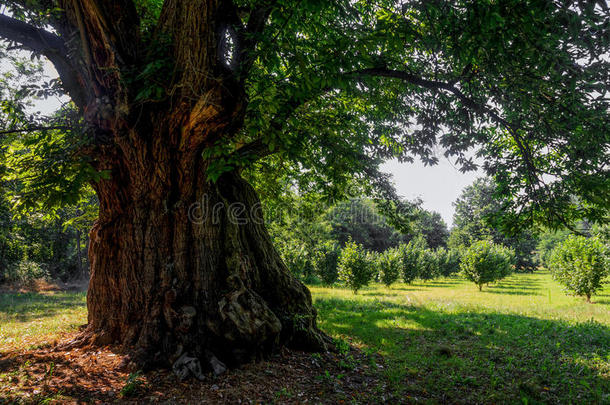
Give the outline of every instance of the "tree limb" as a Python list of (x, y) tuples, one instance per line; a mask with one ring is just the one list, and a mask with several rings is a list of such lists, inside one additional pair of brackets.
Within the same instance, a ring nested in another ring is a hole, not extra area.
[(481, 115), (488, 116), (495, 122), (506, 129), (515, 141), (520, 151), (528, 170), (530, 182), (540, 184), (542, 180), (537, 176), (537, 172), (530, 152), (527, 148), (524, 141), (519, 133), (519, 128), (509, 122), (488, 106), (480, 104), (466, 96), (461, 90), (455, 87), (455, 83), (449, 83), (424, 79), (406, 72), (382, 68), (372, 68), (352, 72), (348, 74), (357, 77), (363, 75), (394, 78), (399, 79), (418, 86), (435, 90), (444, 90), (449, 92), (458, 98), (463, 105)]
[(0, 14), (0, 37), (10, 42), (14, 42), (35, 53), (44, 55), (52, 62), (60, 76), (65, 89), (77, 105), (82, 106), (85, 104), (85, 94), (82, 82), (76, 69), (72, 66), (67, 57), (68, 51), (63, 40), (56, 35), (47, 31), (11, 17)]
[(264, 30), (270, 15), (278, 0), (270, 0), (264, 5), (257, 7), (251, 11), (245, 31), (240, 33), (240, 44), (238, 56), (237, 55), (240, 68), (240, 81), (243, 83), (246, 79), (251, 69), (255, 59), (253, 54), (259, 41), (258, 37)]
[(253, 157), (257, 160), (267, 156), (273, 153), (269, 148), (260, 138), (246, 144), (235, 151), (235, 156), (239, 158), (247, 159), (248, 158)]

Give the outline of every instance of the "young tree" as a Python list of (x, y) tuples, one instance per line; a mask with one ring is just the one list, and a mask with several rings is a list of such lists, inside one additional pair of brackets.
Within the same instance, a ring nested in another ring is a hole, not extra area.
[[(610, 101), (604, 96), (607, 86), (609, 44), (604, 34), (608, 8), (587, 1), (564, 6), (561, 2), (413, 1), (169, 0), (6, 0), (0, 16), (0, 37), (51, 60), (61, 78), (41, 93), (68, 93), (73, 103), (73, 115), (44, 120), (25, 114), (2, 131), (22, 134), (61, 131), (71, 152), (52, 157), (62, 163), (51, 173), (38, 166), (40, 176), (31, 178), (30, 198), (40, 200), (66, 192), (75, 194), (83, 182), (91, 181), (100, 202), (99, 218), (91, 231), (87, 330), (81, 335), (81, 342), (124, 344), (140, 365), (168, 364), (184, 353), (207, 359), (213, 354), (229, 362), (244, 362), (268, 353), (279, 344), (322, 350), (327, 340), (315, 325), (315, 313), (308, 290), (286, 271), (263, 224), (256, 192), (242, 177), (252, 166), (271, 177), (286, 169), (302, 174), (303, 184), (323, 187), (357, 177), (368, 180), (386, 207), (400, 205), (378, 165), (389, 156), (405, 160), (416, 154), (428, 163), (435, 163), (434, 145), (438, 143), (467, 171), (475, 166), (466, 151), (477, 145), (486, 169), (500, 182), (510, 224), (518, 227), (533, 219), (556, 223), (567, 217), (582, 215), (599, 220), (607, 203), (607, 141)], [(582, 206), (573, 205), (574, 196), (581, 198)]]
[(380, 281), (388, 287), (398, 280), (400, 275), (401, 265), (401, 259), (400, 252), (398, 248), (391, 248), (386, 250), (386, 251), (379, 255), (379, 259)]
[(455, 203), (454, 225), (449, 241), (450, 248), (456, 249), (468, 247), (472, 242), (484, 239), (490, 239), (495, 243), (510, 247), (515, 251), (517, 263), (517, 269), (521, 271), (532, 271), (536, 268), (535, 253), (538, 240), (530, 229), (520, 229), (516, 232), (509, 235), (500, 227), (499, 220), (505, 208), (505, 203), (497, 196), (498, 186), (489, 178), (479, 178), (471, 185), (466, 187)]
[(591, 296), (602, 287), (604, 280), (610, 273), (608, 266), (608, 260), (603, 243), (597, 238), (588, 238), (581, 236), (570, 236), (553, 250), (550, 260), (550, 268), (554, 278), (564, 286), (565, 290), (579, 296), (585, 296), (588, 303), (591, 302)]
[(448, 277), (455, 274), (459, 272), (460, 258), (460, 252), (456, 249), (452, 249), (438, 248), (435, 253), (436, 253), (439, 269), (440, 274), (445, 277)]
[(461, 259), (460, 268), (462, 275), (476, 284), (481, 292), (483, 284), (485, 284), (499, 280), (511, 274), (514, 264), (514, 252), (507, 248), (489, 241), (476, 241), (466, 250)]
[(373, 267), (374, 263), (367, 257), (367, 253), (362, 246), (350, 240), (342, 250), (339, 259), (338, 268), (339, 280), (343, 281), (355, 294), (363, 287), (369, 283), (373, 275)]
[(419, 276), (420, 266), (420, 257), (422, 253), (427, 247), (426, 241), (420, 234), (406, 244), (401, 244), (399, 247), (399, 252), (401, 264), (401, 270), (404, 282), (409, 284)]
[(436, 256), (434, 251), (430, 249), (423, 249), (420, 253), (418, 262), (419, 274), (419, 278), (424, 281), (428, 281), (434, 279), (440, 275), (439, 268), (439, 263)]
[(325, 285), (332, 285), (338, 280), (338, 264), (339, 256), (341, 251), (337, 243), (330, 241), (326, 241), (318, 247), (318, 257), (316, 263), (316, 270), (318, 275)]
[(567, 230), (547, 230), (540, 234), (535, 256), (537, 263), (547, 269), (550, 269), (550, 260), (553, 250), (570, 236), (570, 232)]

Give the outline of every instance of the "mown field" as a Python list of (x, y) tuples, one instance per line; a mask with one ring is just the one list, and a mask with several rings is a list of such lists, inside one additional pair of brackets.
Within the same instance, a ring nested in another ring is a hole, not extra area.
[(547, 272), (532, 274), (517, 274), (479, 292), (476, 286), (458, 278), (444, 279), (425, 283), (399, 284), (389, 288), (377, 285), (354, 295), (348, 290), (311, 287), (319, 313), (321, 327), (335, 337), (341, 337), (356, 345), (376, 350), (388, 360), (387, 376), (395, 389), (414, 399), (431, 399), (435, 402), (485, 403), (610, 403), (610, 285), (589, 305), (579, 298), (566, 296)]
[[(386, 358), (384, 373), (387, 384), (406, 402), (443, 403), (589, 403), (610, 404), (610, 285), (589, 304), (579, 298), (566, 296), (546, 271), (533, 274), (517, 274), (479, 292), (476, 286), (458, 278), (441, 279), (425, 283), (397, 284), (389, 288), (377, 284), (364, 289), (356, 295), (344, 288), (310, 287), (319, 313), (319, 325), (340, 342), (345, 341), (369, 353), (377, 352)], [(86, 322), (85, 293), (50, 292), (43, 294), (0, 294), (0, 354), (39, 347), (52, 342)]]

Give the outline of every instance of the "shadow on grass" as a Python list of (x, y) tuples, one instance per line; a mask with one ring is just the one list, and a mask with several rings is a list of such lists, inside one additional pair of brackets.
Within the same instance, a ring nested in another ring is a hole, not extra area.
[(440, 281), (436, 280), (434, 281), (425, 282), (419, 281), (413, 282), (403, 287), (401, 286), (394, 286), (390, 287), (390, 290), (403, 291), (418, 291), (425, 287), (432, 288), (445, 287), (452, 288), (459, 285), (464, 282), (458, 280), (454, 281), (455, 280), (447, 281)]
[(329, 333), (349, 336), (386, 354), (393, 366), (387, 373), (410, 394), (426, 396), (440, 402), (453, 402), (457, 398), (466, 403), (519, 402), (525, 399), (554, 403), (602, 403), (608, 399), (610, 381), (603, 377), (604, 369), (610, 367), (608, 356), (610, 352), (610, 328), (597, 322), (573, 323), (555, 320), (546, 320), (514, 314), (475, 312), (433, 311), (423, 307), (376, 300), (364, 302), (329, 298), (319, 298), (314, 301), (320, 316), (321, 327)]
[(79, 293), (60, 293), (51, 295), (35, 293), (12, 293), (0, 295), (0, 317), (11, 321), (28, 322), (32, 320), (44, 318), (53, 317), (63, 312), (67, 309), (86, 308), (85, 295), (84, 291)]
[(514, 295), (529, 296), (533, 296), (542, 295), (540, 289), (536, 287), (526, 287), (507, 285), (494, 285), (487, 287), (483, 287), (482, 292), (490, 294)]

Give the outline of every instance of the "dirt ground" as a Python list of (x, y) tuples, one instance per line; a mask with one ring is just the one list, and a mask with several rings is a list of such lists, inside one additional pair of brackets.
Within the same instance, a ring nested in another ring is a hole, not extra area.
[(40, 349), (0, 355), (0, 403), (75, 403), (140, 403), (193, 404), (264, 404), (277, 403), (286, 404), (317, 403), (330, 404), (355, 403), (402, 403), (398, 398), (393, 398), (383, 376), (384, 364), (378, 355), (368, 355), (353, 348), (340, 353), (315, 354), (284, 350), (265, 361), (245, 365), (237, 369), (233, 369), (218, 378), (209, 373), (204, 381), (191, 380), (179, 382), (170, 370), (160, 370), (143, 374), (131, 373), (122, 366), (123, 357), (115, 348), (62, 350), (50, 346)]

